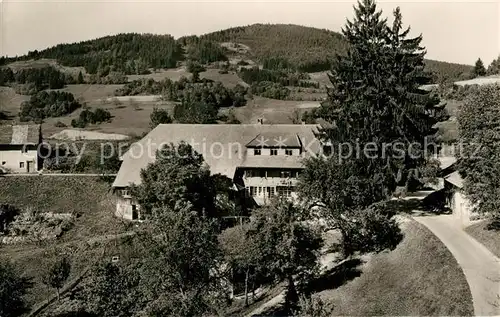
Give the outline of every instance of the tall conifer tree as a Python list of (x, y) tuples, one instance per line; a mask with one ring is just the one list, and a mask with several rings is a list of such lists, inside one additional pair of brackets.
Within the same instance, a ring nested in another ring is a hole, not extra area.
[[(398, 7), (394, 12), (394, 22), (390, 27), (373, 0), (364, 0), (355, 7), (355, 18), (347, 23), (343, 32), (350, 45), (346, 55), (337, 57), (330, 76), (333, 88), (329, 92), (329, 97), (319, 113), (325, 119), (333, 123), (333, 128), (323, 130), (325, 139), (332, 143), (334, 154), (329, 160), (339, 160), (339, 149), (346, 149), (345, 143), (358, 153), (343, 159), (342, 166), (350, 171), (351, 179), (357, 178), (359, 182), (371, 185), (363, 187), (367, 190), (362, 207), (383, 200), (393, 193), (397, 186), (411, 186), (416, 171), (427, 170), (430, 155), (437, 147), (430, 147), (426, 152), (425, 145), (434, 140), (437, 130), (433, 127), (436, 123), (446, 118), (444, 107), (437, 97), (419, 87), (430, 82), (431, 78), (424, 70), (424, 59), (425, 51), (420, 45), (423, 37), (408, 38), (409, 29), (403, 29), (401, 12)], [(365, 148), (370, 150), (368, 156)]]

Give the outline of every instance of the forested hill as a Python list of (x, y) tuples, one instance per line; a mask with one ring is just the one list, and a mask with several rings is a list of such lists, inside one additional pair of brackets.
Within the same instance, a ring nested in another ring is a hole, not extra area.
[(289, 65), (301, 71), (310, 72), (321, 71), (329, 69), (330, 61), (335, 54), (344, 54), (347, 49), (347, 43), (341, 34), (328, 30), (289, 24), (255, 24), (244, 27), (237, 27), (203, 35), (202, 38), (217, 42), (237, 42), (248, 46), (252, 56), (262, 63), (274, 59), (281, 59), (289, 63)]
[[(236, 27), (203, 35), (202, 38), (217, 42), (235, 42), (250, 46), (250, 54), (260, 62), (264, 63), (271, 59), (284, 59), (297, 69), (308, 72), (320, 71), (329, 69), (329, 61), (335, 53), (346, 53), (347, 43), (343, 36), (339, 33), (323, 29), (287, 24), (255, 24), (250, 26)], [(469, 74), (473, 67), (469, 65), (450, 63), (432, 60), (426, 60), (427, 69), (435, 74), (435, 81), (445, 78), (458, 80), (468, 78)]]
[(27, 54), (16, 59), (21, 60), (43, 58), (55, 59), (64, 66), (83, 66), (88, 73), (94, 74), (98, 72), (104, 72), (115, 71), (130, 74), (139, 73), (150, 68), (171, 68), (176, 67), (178, 61), (183, 59), (183, 50), (175, 39), (169, 35), (158, 35), (146, 34), (129, 33), (103, 37), (97, 39), (68, 44), (60, 44), (50, 48), (40, 51), (32, 51)]
[[(202, 63), (226, 59), (224, 55), (231, 52), (213, 44), (228, 42), (246, 45), (250, 49), (243, 55), (262, 64), (267, 68), (286, 68), (306, 72), (324, 71), (330, 69), (330, 61), (336, 53), (342, 54), (346, 52), (347, 44), (343, 36), (339, 33), (323, 29), (287, 24), (255, 24), (249, 26), (237, 27), (206, 34), (199, 37), (188, 36), (175, 40), (171, 35), (159, 35), (130, 33), (103, 37), (98, 39), (69, 44), (62, 44), (40, 51), (34, 51), (16, 59), (23, 60), (41, 58), (55, 59), (64, 66), (83, 66), (88, 73), (105, 75), (111, 71), (133, 74), (146, 73), (148, 68), (173, 68), (187, 56), (191, 58), (199, 59)], [(472, 66), (428, 60), (427, 65), (429, 70), (435, 74), (434, 81), (436, 82), (442, 79), (456, 80), (468, 78)], [(3, 63), (15, 60), (10, 58), (6, 60), (1, 57)]]

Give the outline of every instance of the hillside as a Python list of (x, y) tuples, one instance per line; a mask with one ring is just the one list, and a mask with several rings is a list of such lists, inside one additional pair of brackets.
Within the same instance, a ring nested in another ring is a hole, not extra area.
[(345, 54), (347, 47), (347, 43), (341, 34), (328, 30), (289, 24), (256, 24), (248, 26), (232, 28), (204, 35), (200, 38), (218, 42), (235, 42), (243, 44), (250, 48), (250, 56), (262, 63), (268, 62), (273, 58), (282, 60), (290, 66), (304, 72), (312, 72), (325, 70), (329, 68), (330, 60), (336, 54)]
[[(292, 66), (302, 71), (311, 72), (326, 70), (330, 67), (329, 61), (336, 54), (342, 54), (346, 52), (347, 44), (343, 36), (339, 33), (323, 29), (287, 24), (255, 24), (249, 26), (232, 28), (203, 35), (201, 38), (222, 43), (227, 42), (235, 42), (249, 47), (249, 55), (261, 63), (268, 61), (272, 58), (284, 59)], [(427, 69), (435, 74), (435, 81), (443, 78), (460, 80), (471, 71), (472, 66), (431, 60), (426, 60)]]
[(61, 44), (39, 51), (32, 51), (27, 54), (16, 59), (9, 59), (5, 61), (6, 63), (18, 60), (25, 60), (45, 58), (57, 60), (61, 65), (75, 67), (83, 66), (88, 73), (108, 73), (111, 71), (118, 71), (127, 74), (141, 73), (146, 72), (147, 68), (171, 68), (175, 67), (178, 61), (183, 59), (183, 52), (181, 48), (173, 37), (169, 35), (159, 35), (128, 33), (102, 37), (97, 39), (66, 44)]
[[(148, 73), (148, 69), (173, 68), (186, 57), (186, 52), (193, 56), (201, 55), (209, 58), (201, 58), (208, 61), (225, 60), (220, 55), (224, 53), (252, 59), (269, 68), (291, 68), (305, 72), (315, 72), (327, 70), (334, 55), (346, 53), (347, 43), (341, 34), (328, 30), (289, 24), (254, 24), (247, 26), (241, 26), (206, 34), (199, 37), (189, 36), (176, 39), (169, 35), (159, 35), (130, 33), (108, 36), (92, 40), (69, 44), (62, 44), (40, 51), (33, 51), (16, 59), (10, 58), (1, 62), (9, 63), (14, 61), (45, 58), (57, 60), (61, 65), (75, 67), (84, 67), (87, 73), (104, 75), (112, 71), (122, 72), (129, 75)], [(429, 70), (435, 74), (434, 82), (444, 79), (453, 80), (464, 80), (473, 66), (431, 60), (427, 60), (426, 64)], [(220, 50), (211, 45), (207, 45), (206, 41), (219, 43), (227, 48)], [(227, 43), (237, 43), (236, 48), (229, 48)]]

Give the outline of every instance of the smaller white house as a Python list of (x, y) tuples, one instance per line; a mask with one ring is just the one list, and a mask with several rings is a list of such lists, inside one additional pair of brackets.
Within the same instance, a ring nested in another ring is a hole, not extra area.
[(41, 129), (41, 125), (2, 125), (0, 128), (0, 173), (36, 173), (40, 167), (39, 146), (42, 142)]
[(448, 200), (448, 204), (452, 212), (453, 217), (457, 219), (463, 226), (468, 226), (471, 222), (471, 217), (476, 213), (472, 213), (473, 207), (470, 201), (466, 196), (463, 190), (464, 185), (464, 181), (458, 171), (454, 171), (454, 172), (444, 177), (445, 187), (449, 193)]

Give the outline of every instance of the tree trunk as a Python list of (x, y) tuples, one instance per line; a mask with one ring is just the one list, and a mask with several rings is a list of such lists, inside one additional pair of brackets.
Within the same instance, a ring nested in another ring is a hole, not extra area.
[(57, 296), (57, 300), (59, 303), (60, 297), (60, 292), (58, 288), (56, 290)]
[(293, 279), (293, 278), (290, 274), (287, 278), (288, 282), (288, 285), (285, 300), (285, 313), (288, 315), (292, 316), (292, 315), (295, 309), (296, 311), (298, 300), (298, 296)]
[(247, 266), (245, 277), (245, 307), (249, 306), (248, 305), (248, 290), (249, 274), (249, 269)]
[(253, 281), (252, 284), (252, 301), (255, 302), (255, 281)]

